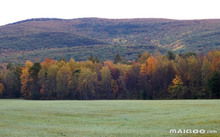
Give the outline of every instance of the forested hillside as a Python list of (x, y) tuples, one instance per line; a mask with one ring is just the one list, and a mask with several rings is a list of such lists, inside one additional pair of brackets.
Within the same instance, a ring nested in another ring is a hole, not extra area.
[(74, 58), (77, 60), (86, 60), (90, 55), (98, 56), (101, 60), (113, 59), (116, 54), (120, 54), (129, 60), (133, 60), (137, 55), (145, 51), (152, 52), (158, 52), (165, 53), (169, 50), (181, 53), (191, 51), (198, 53), (206, 53), (211, 50), (215, 49), (219, 49), (220, 43), (220, 20), (181, 20), (159, 19), (111, 19), (89, 18), (71, 19), (67, 20), (61, 19), (51, 19), (44, 18), (40, 19), (30, 19), (6, 25), (0, 27), (0, 62), (22, 62), (28, 59), (34, 61), (42, 61), (47, 57), (55, 59), (67, 59)]
[(75, 61), (73, 58), (68, 61), (62, 60), (45, 59), (43, 62), (36, 62), (26, 61), (25, 65), (7, 64), (1, 64), (0, 73), (0, 98), (20, 98), (22, 97), (28, 99), (199, 99), (220, 98), (220, 51), (213, 51), (202, 56), (191, 53), (183, 54), (175, 54), (169, 51), (167, 55), (143, 53), (134, 61), (130, 61), (128, 62), (119, 55), (115, 57), (114, 62), (110, 61), (101, 61), (92, 55), (87, 61)]

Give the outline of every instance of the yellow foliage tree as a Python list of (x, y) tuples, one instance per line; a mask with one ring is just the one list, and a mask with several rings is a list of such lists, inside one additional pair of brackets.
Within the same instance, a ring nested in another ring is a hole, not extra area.
[(178, 86), (183, 85), (183, 83), (179, 75), (176, 75), (174, 79), (172, 81), (173, 86)]
[(156, 71), (157, 65), (157, 59), (151, 56), (152, 57), (150, 57), (146, 60), (145, 64), (142, 64), (141, 69), (141, 73), (144, 74), (149, 74), (147, 75), (154, 73)]
[(208, 59), (211, 63), (211, 67), (212, 71), (218, 71), (219, 73), (220, 67), (220, 51), (212, 51), (208, 53), (207, 57)]
[(169, 87), (168, 90), (172, 97), (177, 98), (179, 98), (183, 96), (184, 94), (185, 89), (183, 85), (183, 81), (181, 79), (179, 75), (176, 75), (174, 79), (173, 78), (172, 83)]
[(30, 93), (29, 93), (27, 89), (28, 87), (28, 82), (30, 81), (29, 76), (29, 70), (33, 65), (34, 64), (30, 61), (26, 61), (25, 64), (25, 65), (26, 66), (22, 67), (21, 72), (21, 77), (20, 75), (21, 83), (21, 91), (22, 95), (27, 97), (27, 95), (28, 97)]

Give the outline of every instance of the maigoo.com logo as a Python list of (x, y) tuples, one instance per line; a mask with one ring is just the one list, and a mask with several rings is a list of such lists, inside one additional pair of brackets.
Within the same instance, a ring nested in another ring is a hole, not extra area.
[(198, 129), (170, 129), (169, 133), (174, 134), (213, 134), (218, 132), (216, 130), (212, 130)]

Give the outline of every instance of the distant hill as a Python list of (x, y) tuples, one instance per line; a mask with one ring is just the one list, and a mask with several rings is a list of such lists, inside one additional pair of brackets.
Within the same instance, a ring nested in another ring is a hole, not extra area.
[(169, 50), (173, 50), (175, 52), (186, 52), (191, 51), (199, 53), (205, 53), (211, 50), (220, 48), (220, 19), (194, 20), (182, 20), (160, 19), (113, 19), (91, 18), (67, 19), (45, 18), (41, 18), (37, 19), (30, 19), (9, 24), (8, 25), (0, 26), (0, 50), (1, 62), (14, 61), (22, 61), (27, 59), (36, 60), (41, 60), (46, 57), (61, 59), (68, 59), (73, 57), (77, 60), (82, 60), (87, 58), (88, 56), (93, 55), (103, 59), (111, 59), (118, 53), (129, 59), (133, 59), (140, 53), (144, 51), (154, 52), (158, 51), (164, 53)]

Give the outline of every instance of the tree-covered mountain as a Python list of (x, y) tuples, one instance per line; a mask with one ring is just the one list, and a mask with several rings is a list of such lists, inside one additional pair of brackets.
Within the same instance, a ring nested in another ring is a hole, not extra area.
[(101, 59), (112, 59), (117, 53), (128, 59), (134, 59), (136, 56), (144, 51), (155, 52), (160, 52), (164, 53), (169, 50), (172, 50), (176, 52), (192, 52), (203, 53), (215, 49), (219, 49), (220, 45), (220, 19), (198, 20), (181, 20), (159, 19), (112, 19), (90, 18), (68, 19), (41, 18), (37, 19), (32, 19), (21, 21), (6, 25), (0, 27), (0, 62), (21, 61), (29, 59), (34, 60), (41, 60), (47, 57), (58, 59), (68, 59), (72, 57), (78, 60), (82, 60), (86, 59), (91, 55), (97, 56)]

